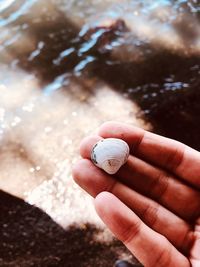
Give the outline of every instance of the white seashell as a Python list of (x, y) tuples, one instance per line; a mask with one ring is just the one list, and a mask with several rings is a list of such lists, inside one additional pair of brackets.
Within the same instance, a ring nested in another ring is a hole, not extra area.
[(103, 139), (96, 143), (93, 148), (91, 154), (91, 159), (94, 164), (109, 174), (115, 174), (120, 168), (127, 160), (129, 155), (129, 148), (128, 144), (124, 141), (120, 139), (112, 138), (106, 138), (108, 139)]

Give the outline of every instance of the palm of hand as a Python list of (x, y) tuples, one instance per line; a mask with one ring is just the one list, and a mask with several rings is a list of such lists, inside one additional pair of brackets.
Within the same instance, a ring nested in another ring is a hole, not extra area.
[[(96, 209), (99, 215), (105, 223), (112, 231), (146, 267), (200, 267), (200, 157), (200, 153), (176, 141), (161, 137), (137, 128), (117, 123), (107, 123), (100, 128), (99, 136), (90, 137), (84, 140), (81, 146), (81, 154), (84, 159), (77, 163), (73, 171), (73, 175), (76, 182), (95, 198), (95, 203)], [(124, 139), (130, 146), (132, 155), (130, 156), (128, 161), (119, 171), (115, 176), (108, 175), (93, 165), (90, 160), (90, 155), (93, 145), (102, 138), (112, 137)]]

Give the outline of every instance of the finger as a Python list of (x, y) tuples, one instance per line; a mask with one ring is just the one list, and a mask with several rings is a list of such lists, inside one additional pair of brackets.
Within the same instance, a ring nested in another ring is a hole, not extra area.
[(103, 138), (97, 135), (93, 135), (95, 136), (89, 136), (83, 139), (80, 145), (80, 153), (83, 158), (87, 158), (90, 159), (91, 157), (91, 152), (93, 147), (96, 143), (102, 139)]
[[(76, 182), (85, 190), (94, 197), (103, 191), (107, 191), (112, 193), (120, 199), (124, 203), (136, 213), (145, 223), (156, 231), (167, 237), (170, 241), (173, 244), (181, 251), (186, 254), (187, 254), (191, 247), (193, 243), (193, 237), (192, 232), (189, 225), (183, 220), (160, 205), (154, 201), (143, 196), (131, 189), (125, 185), (119, 182), (111, 176), (102, 171), (94, 166), (89, 160), (83, 159), (77, 163), (73, 169), (73, 175)], [(177, 229), (177, 225), (179, 226)]]
[(181, 217), (185, 220), (192, 221), (196, 219), (200, 214), (200, 193), (198, 190), (191, 187), (185, 184), (169, 173), (153, 166), (135, 157), (129, 157), (127, 164), (122, 167), (116, 175), (121, 181), (137, 191), (153, 199)]
[(159, 234), (154, 231), (147, 226), (138, 218), (136, 214), (132, 212), (129, 208), (113, 195), (107, 192), (103, 192), (97, 196), (95, 200), (95, 207), (99, 215), (104, 222), (108, 227), (126, 246), (138, 259), (144, 266), (149, 267), (153, 267), (157, 266), (162, 267), (172, 267), (176, 266), (183, 267), (189, 267), (190, 265), (186, 257), (181, 254), (166, 238)]
[(164, 168), (177, 175), (181, 178), (192, 184), (196, 187), (200, 188), (200, 152), (197, 151), (177, 141), (154, 134), (137, 127), (130, 126), (125, 124), (112, 122), (104, 123), (100, 128), (99, 135), (105, 138), (111, 137), (116, 138), (120, 138), (127, 142), (129, 145), (133, 154), (147, 161), (156, 165)]
[[(193, 188), (188, 186), (165, 171), (151, 165), (142, 160), (132, 156), (130, 156), (127, 163), (119, 170), (116, 176), (121, 182), (126, 184), (137, 191), (157, 201), (164, 206), (184, 219), (188, 220), (192, 220), (196, 219), (199, 215), (200, 211), (200, 195), (199, 191)], [(96, 142), (102, 137), (96, 136), (85, 138), (81, 145), (81, 152), (82, 156), (89, 159), (90, 157), (91, 151)]]

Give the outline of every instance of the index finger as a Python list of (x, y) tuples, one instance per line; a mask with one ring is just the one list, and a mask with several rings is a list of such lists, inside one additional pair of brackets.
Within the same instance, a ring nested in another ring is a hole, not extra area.
[(155, 134), (144, 130), (140, 128), (121, 123), (113, 122), (107, 122), (102, 125), (99, 130), (99, 135), (104, 138), (112, 137), (122, 139), (128, 143), (132, 154), (156, 166), (161, 167), (173, 173), (198, 188), (200, 188), (200, 152), (197, 151), (177, 141), (161, 136)]

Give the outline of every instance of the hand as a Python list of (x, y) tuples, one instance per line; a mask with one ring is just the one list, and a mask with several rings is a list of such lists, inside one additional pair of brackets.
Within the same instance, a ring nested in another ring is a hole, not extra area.
[[(179, 142), (147, 132), (142, 129), (119, 123), (114, 123), (110, 122), (101, 126), (99, 132), (99, 136), (88, 137), (82, 141), (80, 152), (83, 158), (73, 167), (73, 175), (76, 182), (91, 195), (95, 198), (95, 207), (99, 215), (104, 222), (110, 229), (126, 246), (138, 259), (146, 267), (200, 267), (200, 152), (196, 151), (189, 147)], [(108, 138), (108, 137), (121, 138), (129, 144), (131, 155), (125, 165), (115, 175), (111, 176), (95, 166), (90, 160), (91, 149), (96, 142), (103, 138)]]

